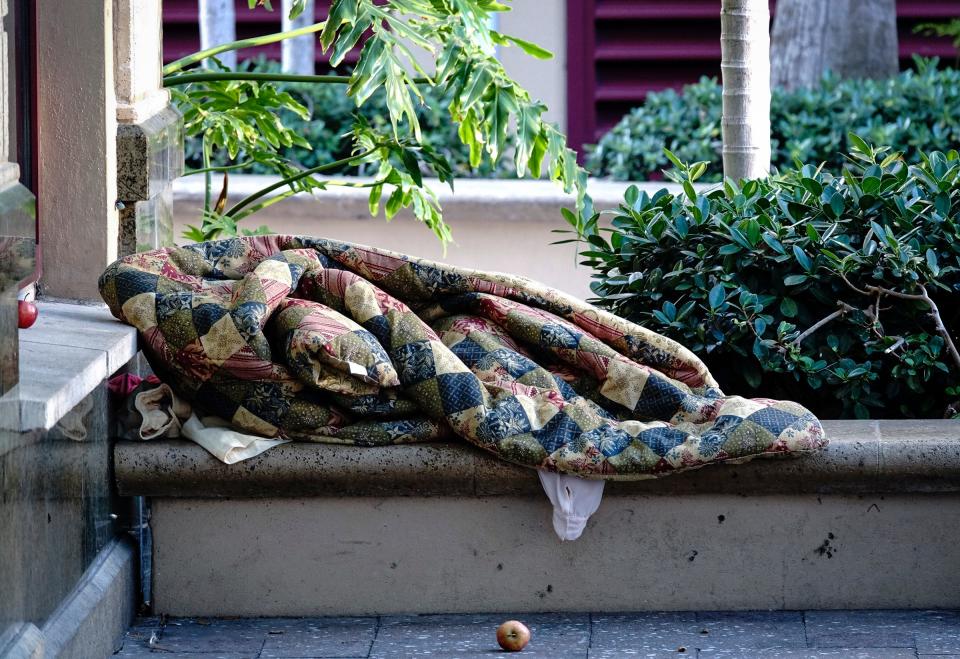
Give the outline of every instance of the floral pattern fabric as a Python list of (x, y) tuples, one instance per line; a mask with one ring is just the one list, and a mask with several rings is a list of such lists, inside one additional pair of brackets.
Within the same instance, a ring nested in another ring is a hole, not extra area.
[(195, 406), (230, 421), (237, 430), (262, 436), (371, 446), (459, 437), (506, 460), (530, 467), (593, 478), (640, 479), (727, 460), (740, 460), (763, 454), (816, 450), (826, 445), (821, 424), (798, 403), (724, 395), (702, 362), (682, 345), (581, 301), (522, 277), (462, 269), (374, 248), (325, 239), (296, 236), (260, 236), (216, 241), (137, 254), (113, 263), (100, 279), (100, 291), (115, 317), (138, 328), (144, 351), (158, 375)]

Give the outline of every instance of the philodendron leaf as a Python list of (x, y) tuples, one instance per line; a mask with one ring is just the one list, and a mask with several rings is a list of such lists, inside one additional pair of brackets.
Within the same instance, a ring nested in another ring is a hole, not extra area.
[(496, 43), (503, 45), (513, 44), (522, 49), (525, 53), (538, 59), (547, 60), (552, 59), (554, 55), (552, 52), (534, 43), (512, 36), (502, 34), (498, 32), (492, 32), (491, 35)]

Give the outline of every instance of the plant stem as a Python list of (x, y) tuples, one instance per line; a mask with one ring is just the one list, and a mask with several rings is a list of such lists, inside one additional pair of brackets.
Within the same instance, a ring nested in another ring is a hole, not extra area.
[(322, 31), (325, 23), (317, 23), (299, 29), (265, 35), (234, 41), (197, 52), (172, 62), (164, 67), (162, 72), (165, 76), (179, 71), (191, 65), (224, 52), (274, 43), (286, 39)]
[(210, 165), (211, 151), (205, 134), (202, 140), (202, 161), (205, 178), (204, 213), (209, 213), (210, 209), (212, 178), (212, 169)]
[(221, 172), (230, 171), (247, 167), (255, 163), (253, 160), (250, 160), (232, 165), (203, 167), (205, 168), (184, 171), (182, 177), (200, 174), (204, 174), (208, 172)]
[(239, 80), (283, 82), (321, 83), (348, 84), (351, 80), (350, 76), (331, 75), (309, 75), (254, 72), (215, 71), (211, 72), (185, 73), (165, 76), (163, 82), (164, 87), (169, 87), (197, 82)]
[[(169, 87), (188, 84), (196, 82), (244, 80), (274, 82), (286, 82), (320, 84), (349, 84), (352, 78), (348, 76), (334, 75), (312, 75), (257, 72), (214, 71), (210, 72), (184, 73), (165, 76), (163, 82), (164, 87)], [(431, 78), (424, 77), (412, 78), (415, 84), (428, 84), (433, 82)]]
[(314, 167), (303, 171), (295, 175), (283, 179), (256, 192), (242, 200), (225, 213), (226, 216), (232, 217), (242, 209), (273, 191), (312, 175), (348, 164), (353, 161), (363, 158), (373, 153), (381, 147), (377, 146), (365, 152), (347, 157), (339, 160)]

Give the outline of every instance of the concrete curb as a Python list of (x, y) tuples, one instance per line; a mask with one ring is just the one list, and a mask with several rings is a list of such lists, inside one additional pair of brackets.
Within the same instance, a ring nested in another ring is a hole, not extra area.
[[(188, 441), (168, 440), (148, 442), (118, 442), (113, 452), (119, 494), (191, 499), (365, 496), (464, 496), (543, 495), (535, 472), (497, 460), (468, 444), (420, 444), (362, 448), (329, 444), (294, 443), (276, 447), (255, 458), (228, 467), (198, 446)], [(606, 495), (751, 494), (853, 493), (858, 494), (960, 492), (960, 422), (945, 420), (917, 421), (829, 421), (824, 424), (831, 443), (823, 452), (735, 464), (718, 465), (652, 480), (610, 482)]]

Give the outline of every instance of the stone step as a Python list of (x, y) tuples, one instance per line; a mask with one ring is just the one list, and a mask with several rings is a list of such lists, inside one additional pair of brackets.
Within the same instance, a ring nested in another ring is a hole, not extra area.
[(561, 543), (552, 531), (550, 506), (533, 472), (498, 461), (468, 445), (440, 444), (363, 448), (321, 444), (288, 444), (234, 466), (225, 466), (188, 441), (118, 442), (113, 456), (120, 494), (150, 496), (152, 509), (155, 612), (174, 615), (233, 616), (355, 615), (448, 612), (957, 607), (960, 599), (960, 423), (949, 421), (873, 421), (825, 423), (831, 445), (819, 454), (714, 466), (655, 480), (608, 483), (603, 502), (579, 541)]

